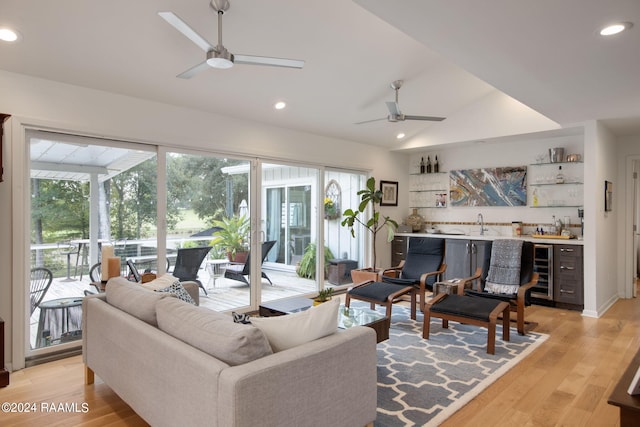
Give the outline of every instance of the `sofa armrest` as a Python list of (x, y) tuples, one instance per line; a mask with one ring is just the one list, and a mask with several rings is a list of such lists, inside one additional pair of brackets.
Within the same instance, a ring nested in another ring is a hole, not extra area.
[(375, 420), (377, 403), (377, 370), (376, 335), (372, 328), (354, 327), (308, 343), (241, 365), (225, 369), (220, 376), (218, 395), (218, 407), (226, 410), (218, 412), (218, 426), (296, 426), (325, 425), (350, 427), (367, 425)]

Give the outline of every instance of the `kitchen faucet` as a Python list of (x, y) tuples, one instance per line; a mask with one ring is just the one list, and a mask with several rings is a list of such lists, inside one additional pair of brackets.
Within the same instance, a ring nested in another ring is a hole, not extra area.
[(484, 221), (482, 213), (479, 213), (477, 217), (477, 223), (480, 224), (480, 235), (484, 235), (484, 231), (488, 231), (488, 229), (484, 228)]

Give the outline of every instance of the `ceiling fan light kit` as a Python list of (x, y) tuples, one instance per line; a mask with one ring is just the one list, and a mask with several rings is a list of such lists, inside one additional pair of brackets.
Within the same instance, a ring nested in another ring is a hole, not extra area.
[(233, 67), (234, 64), (241, 64), (271, 66), (302, 69), (304, 65), (303, 60), (259, 56), (237, 54), (235, 55), (229, 52), (224, 46), (222, 42), (222, 16), (229, 9), (230, 5), (229, 0), (211, 0), (210, 7), (218, 14), (218, 44), (214, 47), (203, 37), (194, 30), (178, 16), (172, 12), (158, 12), (158, 15), (189, 39), (199, 47), (206, 52), (206, 60), (203, 62), (178, 75), (179, 78), (189, 79), (200, 72), (209, 67), (220, 69), (227, 69)]

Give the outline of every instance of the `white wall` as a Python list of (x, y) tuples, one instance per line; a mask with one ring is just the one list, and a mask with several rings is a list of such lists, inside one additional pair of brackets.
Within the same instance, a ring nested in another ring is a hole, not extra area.
[(633, 271), (633, 258), (637, 256), (633, 251), (633, 199), (632, 195), (633, 189), (632, 179), (633, 161), (640, 161), (640, 134), (618, 138), (617, 145), (617, 176), (614, 197), (615, 209), (622, 214), (619, 217), (617, 233), (617, 239), (619, 243), (617, 257), (617, 268), (619, 272), (618, 283), (619, 296), (627, 298), (632, 297), (636, 271)]
[(584, 274), (585, 315), (600, 317), (618, 298), (617, 269), (616, 258), (620, 244), (616, 238), (617, 223), (620, 210), (614, 207), (612, 212), (604, 212), (604, 180), (613, 182), (615, 191), (617, 184), (617, 178), (616, 141), (612, 134), (603, 126), (596, 122), (590, 122), (585, 125), (585, 150), (590, 153), (585, 159), (585, 189), (589, 197), (585, 197)]
[[(419, 162), (422, 156), (426, 160), (428, 155), (433, 160), (437, 154), (441, 171), (446, 171), (484, 167), (527, 166), (529, 176), (539, 172), (538, 168), (529, 165), (536, 163), (536, 157), (543, 154), (547, 156), (549, 147), (565, 147), (565, 153), (577, 153), (584, 156), (583, 135), (543, 138), (538, 136), (514, 142), (500, 142), (470, 143), (448, 148), (443, 147), (411, 155), (409, 163), (410, 172), (416, 173), (419, 169)], [(429, 222), (462, 222), (473, 223), (473, 225), (455, 226), (441, 226), (445, 230), (452, 228), (461, 228), (465, 231), (479, 231), (479, 226), (475, 225), (478, 213), (482, 213), (486, 223), (510, 223), (515, 220), (527, 223), (552, 225), (552, 214), (559, 218), (570, 216), (572, 224), (578, 224), (577, 208), (545, 208), (515, 207), (452, 207), (449, 200), (446, 208), (419, 209), (419, 213)], [(511, 235), (511, 225), (507, 227), (489, 226), (488, 234)], [(554, 166), (543, 166), (548, 173), (557, 172)], [(528, 205), (531, 205), (530, 200), (533, 189), (528, 187)], [(572, 168), (582, 169), (583, 164), (575, 164)], [(448, 176), (444, 175), (444, 179), (448, 187)], [(404, 218), (410, 213), (408, 208)]]
[[(279, 160), (301, 161), (314, 165), (339, 167), (369, 171), (378, 179), (399, 180), (402, 188), (406, 183), (407, 155), (389, 152), (381, 148), (231, 118), (79, 87), (0, 71), (0, 111), (13, 115), (12, 120), (37, 127), (146, 143), (161, 144), (176, 147), (186, 147), (218, 152)], [(17, 134), (10, 139), (19, 145), (4, 147), (5, 182), (0, 184), (0, 267), (0, 315), (6, 322), (5, 345), (6, 361), (12, 362), (14, 334), (23, 332), (19, 321), (23, 308), (16, 309), (16, 302), (23, 298), (12, 293), (12, 283), (17, 280), (24, 281), (22, 273), (14, 272), (13, 265), (25, 265), (26, 249), (23, 254), (12, 254), (12, 237), (16, 232), (20, 240), (28, 230), (23, 220), (24, 210), (20, 205), (16, 206), (15, 201), (26, 200), (21, 182), (11, 182), (11, 174), (20, 168), (10, 163), (11, 149), (24, 151), (24, 140)], [(390, 250), (381, 243), (379, 250), (382, 264), (390, 264)], [(395, 215), (400, 211), (395, 208), (386, 208), (384, 214)], [(406, 195), (400, 195), (401, 203), (406, 203)]]

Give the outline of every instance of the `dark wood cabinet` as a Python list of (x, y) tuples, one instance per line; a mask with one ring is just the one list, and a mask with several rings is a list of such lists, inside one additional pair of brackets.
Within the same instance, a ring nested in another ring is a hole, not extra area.
[(407, 236), (395, 236), (391, 244), (391, 266), (397, 266), (401, 261), (405, 259), (407, 251), (408, 245), (408, 240), (411, 238)]
[(480, 240), (454, 239), (446, 239), (445, 262), (448, 265), (444, 276), (445, 280), (468, 277), (474, 274), (477, 267), (481, 267), (484, 259), (488, 241)]
[(558, 305), (565, 304), (582, 307), (584, 306), (583, 293), (583, 247), (578, 245), (554, 245), (554, 300)]
[(4, 356), (5, 352), (4, 341), (4, 320), (0, 317), (0, 387), (4, 387), (9, 385), (10, 380), (9, 376), (9, 372), (5, 368), (5, 360)]

